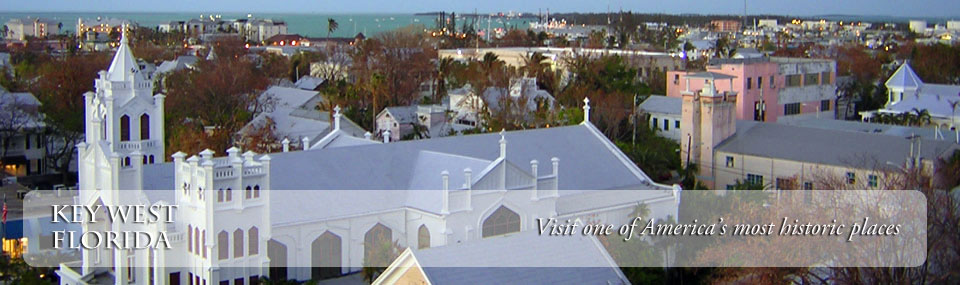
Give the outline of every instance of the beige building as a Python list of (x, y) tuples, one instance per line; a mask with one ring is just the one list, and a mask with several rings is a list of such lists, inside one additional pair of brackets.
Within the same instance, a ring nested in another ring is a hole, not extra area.
[(449, 57), (459, 61), (482, 60), (483, 56), (488, 53), (494, 54), (508, 66), (519, 68), (524, 67), (528, 58), (534, 53), (539, 52), (544, 56), (547, 64), (554, 70), (566, 71), (567, 68), (564, 63), (564, 58), (579, 56), (597, 57), (618, 55), (624, 58), (627, 64), (636, 69), (640, 78), (645, 79), (654, 74), (683, 69), (685, 65), (679, 54), (669, 53), (632, 50), (602, 49), (568, 48), (534, 47), (506, 47), (504, 48), (485, 48), (443, 49), (438, 51), (438, 58)]
[(36, 18), (32, 19), (28, 18), (14, 18), (16, 19), (11, 19), (6, 23), (7, 31), (4, 39), (22, 41), (29, 37), (44, 38), (50, 35), (59, 34), (61, 23), (50, 19)]

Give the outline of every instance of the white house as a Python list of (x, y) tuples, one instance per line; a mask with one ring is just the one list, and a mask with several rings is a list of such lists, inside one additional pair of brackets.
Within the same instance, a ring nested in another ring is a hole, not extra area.
[(404, 137), (412, 134), (420, 128), (423, 128), (420, 135), (430, 138), (445, 136), (449, 134), (452, 129), (444, 107), (440, 105), (416, 105), (412, 106), (397, 106), (384, 108), (377, 117), (377, 133), (382, 137), (389, 137), (390, 141), (399, 141)]
[(367, 131), (352, 121), (337, 114), (336, 127), (331, 121), (329, 112), (316, 110), (318, 106), (323, 100), (322, 96), (316, 91), (290, 87), (272, 86), (260, 95), (259, 100), (265, 105), (265, 109), (239, 131), (239, 135), (242, 139), (262, 127), (268, 122), (273, 122), (274, 132), (277, 137), (276, 146), (284, 145), (283, 140), (288, 140), (287, 147), (291, 144), (302, 150), (305, 145), (309, 148), (336, 128), (341, 133), (358, 139), (363, 138)]
[[(512, 106), (510, 112), (516, 112), (528, 116), (541, 108), (552, 109), (555, 102), (554, 97), (546, 91), (538, 88), (535, 78), (525, 78), (511, 79), (507, 91), (501, 88), (489, 87), (484, 91), (482, 97), (476, 95), (473, 87), (468, 84), (460, 88), (449, 91), (447, 100), (449, 110), (453, 112), (453, 123), (455, 129), (474, 128), (481, 125), (485, 114), (502, 111), (501, 106)], [(509, 105), (504, 102), (508, 100), (512, 101)]]
[[(263, 155), (231, 147), (224, 158), (207, 149), (196, 156), (175, 152), (173, 162), (163, 163), (163, 94), (151, 94), (152, 84), (128, 66), (134, 62), (125, 38), (109, 70), (100, 73), (95, 92), (85, 93), (86, 141), (78, 145), (80, 160), (80, 196), (77, 201), (85, 205), (178, 205), (175, 223), (128, 224), (104, 222), (82, 224), (83, 230), (134, 230), (171, 235), (172, 250), (112, 250), (99, 248), (81, 250), (83, 260), (60, 264), (61, 284), (86, 284), (106, 280), (115, 284), (148, 284), (152, 281), (169, 284), (251, 284), (268, 275), (272, 280), (297, 280), (320, 279), (358, 271), (365, 265), (372, 246), (393, 242), (405, 247), (427, 241), (428, 247), (453, 246), (534, 230), (536, 218), (546, 217), (607, 219), (611, 223), (620, 223), (641, 202), (649, 207), (653, 218), (676, 215), (680, 187), (656, 184), (588, 121), (572, 126), (402, 142), (320, 148)], [(629, 195), (610, 196), (604, 189), (629, 189)], [(155, 157), (143, 164), (139, 157)], [(585, 105), (585, 117), (589, 119), (589, 105)]]
[(651, 95), (638, 106), (638, 109), (648, 115), (648, 122), (650, 127), (657, 130), (659, 135), (673, 140), (679, 142), (680, 138), (681, 112), (682, 98), (670, 97), (659, 95)]

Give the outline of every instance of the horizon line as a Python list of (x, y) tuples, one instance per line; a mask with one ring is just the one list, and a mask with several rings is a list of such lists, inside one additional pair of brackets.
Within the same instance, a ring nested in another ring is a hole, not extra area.
[[(247, 11), (219, 11), (215, 12), (193, 11), (177, 11), (173, 10), (159, 11), (100, 11), (82, 10), (68, 11), (64, 10), (50, 11), (40, 11), (14, 10), (12, 11), (2, 11), (0, 14), (21, 13), (103, 13), (129, 14), (186, 13), (196, 13), (205, 15), (218, 14), (275, 14), (298, 15), (406, 15), (427, 14), (445, 12), (452, 12), (469, 15), (478, 14), (484, 15), (502, 12), (447, 11), (442, 11), (438, 10), (432, 11), (410, 12), (376, 12), (372, 11), (360, 12), (338, 11), (340, 12), (326, 12), (314, 11), (310, 12), (296, 11), (263, 11), (259, 12)], [(808, 17), (878, 17), (908, 19), (913, 18), (951, 20), (960, 19), (960, 16), (906, 16), (890, 15), (868, 14), (846, 14), (842, 13), (830, 14), (821, 14), (797, 15), (770, 13), (748, 13), (746, 17), (766, 16), (803, 18)], [(643, 12), (628, 10), (622, 11), (640, 15), (698, 16), (728, 16), (743, 17), (743, 14), (721, 13), (697, 13), (691, 12), (679, 13), (657, 12)], [(586, 12), (574, 11), (572, 12), (550, 12), (555, 15), (564, 14), (579, 14), (583, 15), (596, 14), (617, 14), (621, 11), (601, 12)], [(512, 11), (518, 13), (529, 15), (536, 15), (536, 12), (528, 12)]]

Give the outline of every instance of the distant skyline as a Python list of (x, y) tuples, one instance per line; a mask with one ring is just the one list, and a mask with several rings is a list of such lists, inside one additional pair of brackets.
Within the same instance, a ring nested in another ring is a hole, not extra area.
[[(666, 1), (662, 0), (604, 1), (557, 1), (535, 0), (531, 1), (501, 0), (474, 1), (450, 0), (432, 0), (412, 1), (378, 0), (335, 1), (323, 0), (282, 0), (274, 1), (252, 0), (180, 0), (151, 1), (137, 0), (5, 0), (4, 7), (0, 12), (151, 12), (242, 13), (411, 13), (441, 11), (470, 12), (477, 10), (482, 13), (515, 11), (533, 13), (550, 8), (551, 13), (596, 12), (627, 10), (639, 13), (696, 14), (730, 14), (739, 15), (744, 13), (744, 0), (682, 0)], [(747, 14), (768, 14), (802, 16), (829, 15), (891, 16), (895, 17), (960, 18), (960, 4), (955, 0), (835, 0), (747, 0)]]

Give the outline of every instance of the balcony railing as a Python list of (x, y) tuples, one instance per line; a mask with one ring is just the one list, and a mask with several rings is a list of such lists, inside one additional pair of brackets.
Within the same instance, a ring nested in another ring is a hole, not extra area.
[(131, 141), (121, 142), (117, 145), (119, 150), (139, 150), (147, 148), (151, 148), (156, 146), (157, 142), (156, 140), (143, 140), (141, 141)]

